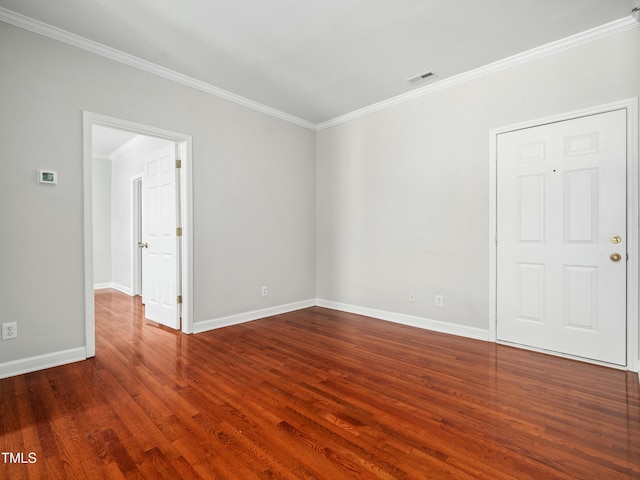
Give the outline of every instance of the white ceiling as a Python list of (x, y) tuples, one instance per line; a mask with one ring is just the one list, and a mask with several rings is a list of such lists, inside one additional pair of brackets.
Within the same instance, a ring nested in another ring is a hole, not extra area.
[(0, 0), (0, 6), (162, 66), (315, 124), (320, 123), (412, 90), (406, 79), (430, 70), (436, 71), (435, 82), (630, 15), (634, 0), (270, 0)]

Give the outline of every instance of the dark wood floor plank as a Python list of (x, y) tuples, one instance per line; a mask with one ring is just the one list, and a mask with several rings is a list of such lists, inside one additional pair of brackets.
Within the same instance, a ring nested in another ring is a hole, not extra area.
[(0, 462), (0, 478), (95, 479), (303, 479), (307, 480), (378, 479), (532, 480), (547, 479), (640, 479), (640, 387), (635, 374), (480, 341), (436, 333), (316, 307), (197, 335), (185, 335), (144, 320), (140, 299), (109, 290), (96, 294), (96, 358), (0, 381), (0, 450), (37, 454), (37, 463), (19, 465)]

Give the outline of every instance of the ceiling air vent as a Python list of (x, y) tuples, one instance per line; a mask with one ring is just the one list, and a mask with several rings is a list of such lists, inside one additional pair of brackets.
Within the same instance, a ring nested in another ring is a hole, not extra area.
[(430, 72), (423, 73), (414, 77), (410, 78), (406, 80), (408, 84), (415, 85), (424, 82), (434, 77), (435, 77), (435, 73), (432, 71), (428, 71)]

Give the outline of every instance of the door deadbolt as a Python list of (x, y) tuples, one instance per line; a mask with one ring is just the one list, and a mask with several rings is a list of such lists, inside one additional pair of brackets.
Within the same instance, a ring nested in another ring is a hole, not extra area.
[(621, 243), (622, 240), (620, 236), (618, 235), (614, 235), (610, 237), (610, 243), (613, 244), (617, 244)]
[(621, 256), (619, 253), (613, 253), (610, 255), (610, 259), (615, 262), (616, 262), (620, 261), (622, 257)]

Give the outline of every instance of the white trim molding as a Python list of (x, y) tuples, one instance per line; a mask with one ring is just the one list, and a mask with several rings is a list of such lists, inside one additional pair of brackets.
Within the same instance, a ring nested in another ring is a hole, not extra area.
[(0, 7), (0, 20), (13, 25), (73, 46), (135, 68), (200, 91), (235, 103), (308, 129), (316, 129), (314, 124), (290, 114), (249, 99), (217, 87), (181, 73), (83, 37), (2, 7)]
[(627, 360), (626, 369), (640, 374), (640, 316), (638, 292), (640, 287), (640, 244), (639, 191), (640, 187), (639, 158), (639, 121), (638, 97), (615, 102), (498, 128), (490, 130), (490, 144), (489, 167), (490, 177), (489, 214), (489, 329), (489, 341), (497, 341), (497, 245), (496, 240), (497, 228), (497, 138), (499, 134), (530, 127), (623, 109), (627, 110), (627, 250), (628, 254), (627, 271)]
[(408, 92), (374, 104), (316, 125), (316, 130), (321, 130), (344, 123), (357, 118), (398, 105), (413, 99), (418, 98), (461, 84), (554, 54), (597, 40), (635, 28), (640, 27), (639, 23), (631, 16), (629, 16), (580, 33), (503, 59), (457, 75), (452, 76)]
[(309, 300), (302, 301), (263, 309), (237, 314), (196, 323), (193, 326), (193, 333), (200, 333), (224, 327), (240, 324), (273, 316), (291, 312), (311, 307), (316, 306), (316, 302), (313, 298)]
[(525, 63), (622, 32), (634, 28), (640, 27), (640, 23), (631, 15), (609, 23), (521, 53), (466, 72), (443, 79), (428, 85), (317, 124), (311, 122), (225, 90), (210, 84), (105, 45), (69, 32), (2, 7), (0, 7), (0, 20), (13, 25), (73, 46), (194, 89), (232, 102), (302, 127), (317, 131), (337, 125), (411, 100)]
[(134, 294), (132, 288), (124, 286), (120, 284), (113, 282), (94, 284), (94, 290), (114, 289), (129, 296), (133, 296)]
[(32, 357), (25, 358), (0, 364), (0, 379), (28, 373), (67, 364), (85, 360), (87, 357), (85, 348), (80, 347)]
[(135, 147), (139, 143), (143, 140), (144, 136), (140, 135), (135, 136), (125, 143), (121, 145), (108, 156), (111, 161), (115, 159), (120, 155), (124, 154)]
[(316, 299), (316, 306), (361, 315), (386, 321), (423, 329), (473, 339), (486, 341), (490, 338), (488, 330), (419, 317), (393, 312), (374, 309), (366, 307), (352, 305), (321, 299)]

